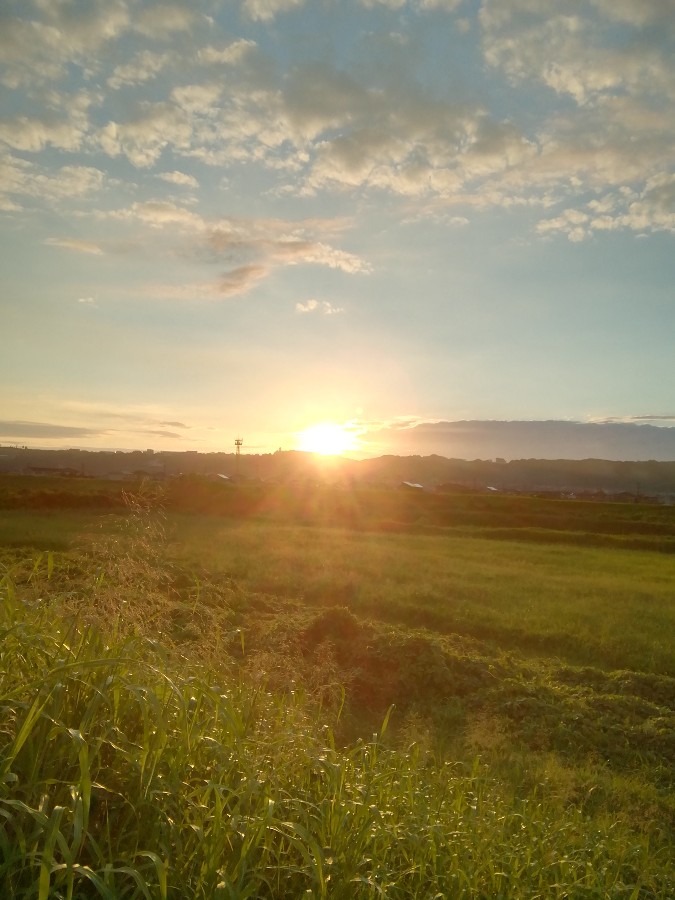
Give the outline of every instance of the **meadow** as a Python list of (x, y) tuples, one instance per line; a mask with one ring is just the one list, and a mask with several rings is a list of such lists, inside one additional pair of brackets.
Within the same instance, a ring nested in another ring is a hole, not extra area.
[[(675, 768), (675, 557), (668, 552), (673, 510), (586, 503), (550, 509), (549, 502), (515, 497), (485, 510), (485, 497), (444, 499), (445, 527), (432, 504), (419, 515), (418, 499), (358, 496), (292, 504), (248, 505), (251, 497), (226, 495), (229, 514), (191, 510), (141, 490), (124, 512), (103, 515), (104, 508), (32, 504), (0, 510), (0, 705), (0, 895), (11, 897), (392, 897), (665, 898), (674, 896)], [(330, 502), (362, 511), (349, 527), (325, 523)], [(610, 539), (605, 547), (583, 534)], [(664, 542), (649, 550), (640, 540)]]

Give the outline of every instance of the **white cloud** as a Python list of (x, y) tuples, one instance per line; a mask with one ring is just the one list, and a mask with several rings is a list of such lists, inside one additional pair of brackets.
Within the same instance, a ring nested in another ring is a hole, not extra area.
[[(480, 12), (485, 58), (490, 65), (502, 69), (514, 80), (530, 78), (539, 80), (557, 93), (570, 95), (580, 104), (589, 103), (601, 95), (623, 93), (646, 96), (661, 92), (675, 98), (675, 78), (669, 52), (660, 41), (654, 41), (640, 31), (640, 26), (668, 20), (668, 15), (662, 15), (665, 8), (670, 6), (670, 22), (675, 14), (675, 4), (670, 0), (659, 4), (661, 13), (653, 3), (626, 2), (619, 4), (605, 0), (592, 0), (591, 4), (574, 0), (559, 0), (552, 15), (551, 5), (533, 0), (485, 0)], [(617, 20), (637, 30), (618, 41), (613, 32)]]
[(315, 299), (310, 299), (305, 302), (296, 302), (295, 309), (298, 314), (317, 313), (324, 315), (334, 315), (344, 313), (344, 308), (335, 306), (328, 301), (319, 301)]
[(199, 113), (203, 115), (208, 115), (221, 96), (222, 90), (222, 85), (215, 82), (186, 85), (174, 88), (171, 95), (172, 100), (180, 107), (191, 113)]
[(124, 0), (91, 0), (85, 6), (51, 1), (37, 4), (42, 19), (13, 17), (7, 19), (0, 30), (0, 56), (4, 64), (2, 79), (7, 86), (16, 87), (22, 84), (38, 84), (53, 81), (65, 74), (67, 65), (73, 63), (84, 67), (90, 60), (95, 65), (104, 45), (118, 37), (130, 28), (131, 23), (128, 5)]
[[(325, 266), (351, 274), (359, 273), (363, 274), (371, 271), (371, 266), (359, 256), (334, 248), (321, 242), (299, 247), (297, 255), (303, 263), (312, 263)], [(276, 245), (277, 254), (285, 246), (281, 243)]]
[(119, 220), (135, 220), (154, 229), (171, 227), (190, 232), (199, 232), (205, 229), (205, 221), (201, 216), (170, 201), (158, 200), (149, 200), (134, 203), (128, 208), (117, 210), (108, 214), (109, 218), (115, 218)]
[(575, 209), (567, 209), (562, 214), (557, 217), (541, 221), (537, 226), (538, 233), (542, 235), (546, 235), (557, 232), (565, 233), (570, 241), (574, 242), (578, 242), (584, 239), (588, 235), (587, 226), (589, 219), (589, 215), (582, 211)]
[(591, 0), (592, 5), (609, 18), (616, 21), (624, 22), (637, 27), (657, 24), (662, 27), (664, 26), (672, 30), (675, 26), (675, 2), (671, 0)]
[(0, 153), (0, 204), (10, 210), (19, 208), (11, 198), (28, 197), (41, 202), (60, 203), (78, 200), (97, 193), (105, 186), (106, 176), (100, 169), (87, 166), (64, 166), (50, 171), (8, 153)]
[(454, 11), (462, 4), (463, 0), (420, 0), (420, 5), (422, 9), (441, 9), (450, 12)]
[(38, 152), (49, 146), (64, 150), (75, 151), (81, 146), (83, 138), (83, 130), (78, 126), (71, 122), (54, 119), (41, 119), (25, 116), (18, 116), (11, 119), (0, 120), (0, 141), (12, 148), (24, 152)]
[[(134, 222), (155, 232), (163, 232), (165, 236), (173, 235), (175, 254), (181, 258), (214, 265), (226, 265), (227, 269), (214, 283), (200, 289), (189, 286), (186, 291), (192, 298), (216, 291), (222, 295), (233, 295), (245, 292), (280, 268), (301, 265), (317, 265), (351, 274), (368, 274), (371, 270), (369, 263), (360, 256), (335, 247), (327, 241), (349, 227), (345, 220), (313, 220), (289, 221), (281, 219), (231, 219), (209, 220), (182, 206), (168, 200), (147, 200), (106, 213), (101, 213), (99, 217), (125, 222)], [(151, 243), (144, 252), (153, 252)], [(181, 286), (180, 297), (187, 295)]]
[(395, 10), (401, 9), (405, 4), (406, 0), (359, 0), (365, 8), (375, 8), (379, 6), (383, 6)]
[(262, 262), (266, 268), (283, 265), (315, 264), (342, 271), (349, 274), (367, 274), (371, 266), (359, 256), (336, 248), (317, 238), (323, 228), (318, 222), (295, 223), (264, 219), (256, 221), (232, 220), (222, 222), (211, 230), (208, 237), (208, 246), (215, 259), (222, 258)]
[[(310, 196), (332, 191), (386, 192), (435, 209), (447, 222), (460, 204), (478, 209), (538, 205), (549, 211), (539, 233), (563, 232), (579, 236), (641, 220), (656, 228), (668, 227), (669, 218), (646, 192), (648, 182), (674, 169), (675, 121), (663, 113), (663, 100), (675, 100), (675, 73), (664, 41), (655, 36), (668, 31), (675, 0), (560, 0), (553, 11), (545, 0), (483, 0), (479, 13), (483, 53), (493, 70), (507, 78), (514, 92), (536, 85), (551, 90), (551, 104), (543, 115), (500, 115), (441, 90), (433, 94), (419, 75), (414, 55), (401, 44), (389, 67), (339, 67), (329, 61), (299, 64), (287, 72), (248, 38), (220, 40), (215, 23), (184, 2), (140, 6), (135, 0), (92, 0), (80, 17), (71, 2), (37, 2), (8, 22), (13, 41), (0, 34), (10, 81), (22, 67), (35, 67), (34, 111), (0, 121), (0, 140), (20, 153), (39, 153), (50, 148), (69, 153), (101, 151), (111, 157), (124, 157), (141, 171), (165, 162), (156, 177), (176, 186), (199, 187), (185, 160), (196, 159), (231, 173), (241, 166), (267, 171), (266, 197)], [(314, 236), (310, 248), (272, 240), (256, 239), (257, 251), (270, 265), (314, 262), (348, 271), (367, 271), (363, 261)], [(16, 212), (21, 192), (37, 198), (22, 162), (0, 165), (0, 207)], [(300, 7), (303, 0), (244, 0), (242, 10), (249, 18), (264, 22)], [(404, 7), (408, 17), (433, 9), (452, 13), (460, 9), (460, 0), (372, 0), (370, 6)], [(208, 228), (187, 213), (138, 207), (135, 213), (165, 227), (181, 222), (188, 229)], [(629, 184), (637, 193), (635, 203), (600, 212), (584, 205)], [(58, 79), (69, 62), (79, 67), (88, 80), (87, 91), (59, 93)], [(566, 208), (587, 211), (590, 220), (583, 227), (570, 221)], [(145, 47), (150, 39), (173, 40), (167, 53)], [(53, 199), (60, 193), (57, 181), (49, 178), (44, 197)], [(110, 89), (129, 87), (110, 105)], [(97, 187), (74, 188), (73, 197)], [(174, 38), (190, 31), (189, 43)], [(67, 185), (65, 166), (58, 179)]]
[(143, 83), (153, 79), (169, 64), (171, 57), (167, 54), (161, 54), (150, 51), (141, 51), (131, 62), (116, 66), (112, 74), (107, 80), (108, 86), (114, 90), (124, 86), (135, 85)]
[(231, 65), (241, 63), (247, 55), (253, 51), (256, 45), (253, 41), (246, 39), (238, 39), (220, 48), (209, 45), (203, 47), (198, 50), (197, 56), (198, 60), (206, 65), (215, 65), (222, 64)]
[[(103, 251), (99, 245), (93, 242), (87, 240), (71, 238), (49, 238), (45, 240), (45, 244), (57, 247), (91, 255), (102, 255)], [(89, 299), (79, 299), (80, 303), (93, 302), (90, 297)]]
[(167, 3), (159, 3), (152, 6), (144, 7), (133, 20), (133, 29), (148, 37), (156, 39), (162, 39), (176, 33), (189, 31), (197, 19), (197, 12), (187, 4)]
[(663, 231), (675, 233), (675, 174), (662, 173), (647, 180), (643, 189), (638, 192), (626, 188), (618, 190), (588, 202), (585, 209), (566, 209), (560, 215), (540, 222), (536, 228), (539, 233), (545, 235), (557, 233), (565, 234), (572, 241), (582, 240), (597, 232), (616, 231), (648, 232)]
[(218, 289), (221, 294), (225, 296), (240, 295), (247, 292), (260, 281), (268, 276), (269, 272), (268, 268), (262, 265), (245, 265), (233, 269), (223, 274), (219, 280)]
[(166, 147), (170, 146), (178, 151), (190, 149), (192, 137), (192, 127), (188, 115), (181, 108), (166, 102), (157, 103), (141, 103), (135, 118), (123, 123), (110, 121), (98, 132), (96, 139), (102, 151), (113, 157), (124, 154), (135, 167), (144, 168), (152, 166), (159, 158)]
[(296, 303), (295, 310), (299, 313), (308, 313), (316, 311), (319, 307), (319, 301), (311, 299), (303, 303), (301, 302)]
[(304, 5), (305, 0), (244, 0), (243, 7), (248, 16), (252, 19), (265, 22), (274, 19), (278, 14), (291, 11)]
[(186, 173), (177, 171), (158, 173), (156, 177), (172, 184), (193, 188), (199, 188), (199, 183), (195, 177)]

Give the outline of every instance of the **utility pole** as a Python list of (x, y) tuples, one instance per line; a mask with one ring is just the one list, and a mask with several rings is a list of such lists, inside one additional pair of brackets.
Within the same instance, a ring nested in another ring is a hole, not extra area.
[(240, 462), (241, 448), (243, 445), (243, 438), (236, 438), (234, 444), (235, 442), (235, 455), (236, 453), (235, 471), (238, 478), (240, 471)]

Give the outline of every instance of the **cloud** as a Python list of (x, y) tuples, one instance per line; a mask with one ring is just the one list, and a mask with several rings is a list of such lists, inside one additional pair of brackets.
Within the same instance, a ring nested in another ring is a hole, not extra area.
[(449, 12), (453, 12), (462, 4), (463, 0), (420, 0), (420, 5), (422, 9), (440, 9)]
[(182, 436), (177, 433), (160, 429), (150, 429), (138, 432), (138, 433), (174, 439), (178, 439)]
[(446, 421), (424, 422), (412, 418), (412, 422), (394, 423), (379, 428), (375, 422), (367, 425), (362, 433), (362, 442), (374, 452), (383, 449), (398, 455), (435, 454), (457, 459), (492, 459), (499, 457), (510, 459), (536, 458), (541, 459), (605, 459), (626, 460), (672, 459), (675, 451), (675, 428), (619, 422), (583, 423), (568, 421)]
[(636, 27), (652, 26), (656, 25), (672, 32), (675, 27), (673, 16), (675, 5), (672, 0), (591, 0), (592, 5), (613, 21), (628, 23)]
[(303, 303), (303, 302), (296, 303), (295, 308), (296, 312), (301, 314), (314, 313), (318, 313), (324, 315), (332, 315), (339, 314), (344, 312), (344, 308), (335, 306), (327, 301), (319, 301), (315, 299), (311, 299)]
[[(477, 20), (485, 63), (505, 81), (502, 93), (512, 116), (489, 109), (491, 98), (473, 90), (431, 91), (413, 52), (401, 52), (400, 38), (382, 36), (378, 48), (389, 46), (388, 64), (339, 66), (331, 60), (297, 63), (287, 71), (249, 37), (218, 41), (213, 23), (186, 3), (140, 5), (131, 0), (93, 0), (80, 15), (70, 3), (37, 3), (7, 21), (11, 39), (0, 33), (0, 52), (5, 52), (5, 78), (17, 86), (25, 74), (44, 110), (0, 120), (0, 141), (21, 153), (99, 151), (113, 158), (124, 158), (139, 170), (150, 170), (165, 158), (176, 168), (156, 176), (178, 186), (199, 187), (187, 161), (268, 173), (270, 195), (303, 197), (352, 191), (394, 195), (459, 225), (467, 210), (532, 206), (546, 211), (537, 231), (543, 236), (561, 233), (576, 241), (607, 230), (673, 230), (667, 181), (674, 168), (675, 122), (662, 112), (664, 101), (675, 101), (675, 76), (665, 35), (675, 35), (673, 0), (562, 0), (553, 9), (542, 0), (483, 0)], [(366, 271), (365, 262), (318, 239), (309, 247), (270, 244), (237, 258), (233, 267), (291, 265), (294, 259), (356, 272)], [(14, 160), (5, 190), (0, 163), (0, 209), (18, 212), (22, 195), (56, 198), (58, 183), (33, 188), (23, 161)], [(263, 23), (302, 7), (302, 0), (244, 0), (240, 9), (250, 19)], [(408, 17), (459, 10), (460, 0), (383, 0), (365, 5), (404, 9)], [(56, 89), (70, 64), (87, 77), (87, 89), (71, 96)], [(532, 87), (551, 97), (543, 115), (524, 115), (519, 107)], [(632, 187), (635, 197), (620, 196), (602, 213), (590, 206), (626, 186)], [(143, 45), (159, 40), (172, 42), (166, 50)], [(183, 211), (185, 228), (202, 227)], [(112, 107), (110, 92), (128, 88)], [(62, 198), (79, 195), (64, 186)], [(189, 43), (179, 39), (189, 30)]]
[(80, 148), (84, 135), (84, 131), (80, 124), (65, 120), (59, 120), (55, 117), (43, 119), (25, 116), (17, 116), (12, 118), (0, 120), (0, 141), (12, 148), (24, 152), (39, 152), (48, 146), (67, 151), (74, 151)]
[(369, 264), (359, 257), (353, 254), (339, 250), (321, 242), (288, 239), (268, 242), (260, 241), (258, 245), (264, 256), (270, 261), (291, 264), (313, 264), (326, 266), (333, 269), (337, 269), (350, 274), (367, 273), (371, 270)]
[(110, 218), (121, 220), (135, 220), (154, 229), (172, 228), (190, 232), (202, 232), (206, 227), (205, 220), (199, 215), (170, 201), (160, 200), (150, 200), (132, 203), (131, 207), (116, 210), (106, 214)]
[[(64, 75), (69, 64), (84, 65), (88, 59), (96, 60), (103, 46), (118, 37), (130, 28), (131, 22), (127, 3), (122, 0), (92, 0), (85, 6), (56, 2), (36, 3), (41, 18), (8, 17), (0, 30), (0, 56), (6, 65), (2, 78), (6, 85), (14, 88), (20, 85), (34, 85), (56, 80)], [(29, 16), (32, 9), (26, 5)]]
[(194, 176), (178, 171), (158, 173), (156, 177), (173, 184), (193, 188), (199, 188), (199, 183)]
[(155, 39), (164, 39), (175, 33), (189, 31), (196, 22), (198, 15), (190, 5), (174, 3), (157, 3), (157, 4), (143, 8), (138, 16), (133, 18), (133, 29), (148, 37)]
[(288, 266), (318, 265), (350, 274), (369, 274), (372, 268), (368, 261), (357, 255), (334, 246), (328, 241), (350, 227), (351, 221), (342, 219), (329, 220), (311, 219), (295, 221), (267, 218), (238, 218), (207, 220), (196, 213), (171, 201), (150, 200), (134, 203), (128, 207), (101, 214), (105, 218), (136, 222), (155, 231), (174, 232), (176, 239), (176, 254), (183, 258), (212, 264), (227, 265), (227, 271), (214, 282), (181, 285), (161, 284), (145, 285), (145, 292), (157, 296), (193, 299), (197, 297), (212, 296), (214, 292), (227, 295), (246, 292), (277, 269)]
[(227, 264), (227, 270), (213, 282), (178, 285), (174, 284), (146, 285), (146, 291), (157, 297), (181, 299), (209, 298), (216, 294), (230, 296), (246, 293), (277, 270), (287, 266), (317, 265), (354, 275), (371, 273), (371, 265), (361, 257), (335, 247), (320, 238), (333, 236), (348, 226), (340, 220), (309, 220), (291, 221), (280, 219), (223, 219), (214, 223), (168, 201), (148, 201), (110, 214), (119, 219), (133, 218), (155, 229), (174, 228), (192, 235), (191, 243), (182, 247), (181, 255), (211, 264)]
[(207, 252), (209, 258), (214, 261), (226, 260), (237, 264), (220, 283), (228, 294), (235, 293), (239, 284), (246, 291), (255, 283), (268, 275), (277, 267), (313, 264), (339, 270), (349, 274), (368, 274), (371, 269), (370, 265), (359, 256), (336, 248), (324, 241), (317, 239), (324, 231), (327, 236), (342, 225), (334, 222), (313, 220), (295, 222), (271, 219), (232, 219), (223, 221), (205, 232), (206, 239), (202, 249)]
[[(166, 421), (166, 416), (170, 410), (150, 404), (126, 404), (122, 407), (116, 404), (108, 404), (101, 402), (93, 402), (74, 400), (61, 402), (62, 414), (72, 418), (86, 419), (88, 421), (100, 419), (110, 419), (119, 420), (126, 425), (129, 430), (139, 431), (139, 424), (149, 429), (156, 426), (174, 428), (189, 428), (184, 423), (177, 421)], [(118, 430), (123, 430), (121, 425)]]
[(402, 8), (405, 4), (406, 0), (360, 0), (362, 5), (367, 8), (373, 8), (379, 6), (383, 6), (395, 10)]
[(108, 155), (114, 157), (124, 154), (132, 164), (139, 168), (148, 168), (157, 162), (165, 148), (171, 146), (174, 151), (188, 151), (191, 146), (193, 130), (188, 114), (176, 104), (163, 101), (158, 103), (142, 102), (138, 104), (136, 117), (124, 122), (110, 121), (99, 130), (95, 138), (101, 150)]
[[(4, 62), (3, 81), (7, 87), (34, 86), (54, 81), (66, 75), (68, 66), (76, 65), (90, 75), (99, 69), (108, 47), (127, 35), (136, 34), (151, 40), (167, 40), (178, 34), (191, 30), (200, 17), (188, 3), (157, 3), (150, 6), (140, 5), (134, 0), (89, 0), (85, 5), (55, 0), (37, 0), (33, 5), (25, 4), (21, 15), (6, 17), (0, 30), (0, 57)], [(128, 80), (122, 64), (122, 72), (111, 76), (115, 88)], [(31, 17), (35, 9), (37, 17)]]
[[(669, 55), (659, 43), (651, 42), (640, 30), (640, 24), (623, 19), (624, 24), (635, 27), (631, 40), (611, 40), (617, 24), (606, 16), (609, 7), (601, 3), (592, 5), (569, 0), (557, 3), (555, 13), (551, 14), (550, 6), (531, 3), (527, 0), (487, 1), (481, 9), (480, 18), (483, 28), (483, 43), (486, 60), (490, 65), (504, 70), (512, 80), (538, 79), (556, 93), (570, 95), (580, 106), (606, 95), (616, 95), (620, 92), (637, 95), (653, 95), (655, 91), (672, 94), (675, 84)], [(602, 14), (594, 15), (593, 5)]]
[(0, 421), (0, 435), (14, 439), (31, 438), (66, 438), (98, 436), (107, 433), (103, 431), (82, 427), (58, 425), (50, 423), (23, 421), (5, 421)]
[(116, 66), (112, 74), (107, 80), (108, 86), (114, 90), (126, 86), (142, 84), (155, 78), (171, 61), (170, 54), (162, 54), (147, 50), (138, 53), (134, 59), (130, 62)]
[(675, 175), (661, 174), (648, 179), (643, 190), (639, 192), (628, 188), (605, 194), (600, 198), (589, 201), (583, 209), (568, 208), (558, 216), (543, 220), (537, 224), (537, 231), (544, 236), (556, 233), (564, 234), (572, 241), (580, 241), (598, 232), (626, 230), (636, 232), (662, 231), (675, 233)]
[(278, 14), (288, 12), (298, 8), (304, 5), (305, 0), (244, 0), (243, 4), (243, 8), (246, 13), (251, 19), (259, 21), (268, 22), (275, 18)]
[[(93, 255), (102, 255), (103, 251), (99, 245), (93, 242), (85, 240), (72, 238), (47, 238), (44, 243), (48, 245), (70, 250), (81, 253)], [(78, 302), (93, 302), (90, 297), (86, 300), (81, 300)]]
[(237, 64), (242, 62), (246, 56), (254, 50), (256, 46), (255, 42), (248, 39), (238, 39), (219, 48), (211, 45), (206, 45), (198, 50), (197, 57), (199, 62), (209, 66), (222, 64), (229, 65)]
[(675, 412), (674, 414), (664, 415), (645, 415), (635, 416), (631, 417), (633, 421), (659, 421), (659, 420), (675, 422)]
[(218, 289), (222, 295), (229, 296), (242, 294), (247, 292), (257, 283), (269, 274), (268, 269), (260, 265), (248, 265), (235, 268), (223, 274), (220, 278), (218, 284)]
[(675, 424), (675, 413), (671, 415), (656, 414), (652, 415), (634, 415), (618, 417), (604, 417), (593, 421), (600, 423), (637, 423), (666, 422)]
[(0, 204), (3, 199), (10, 204), (10, 208), (19, 208), (10, 198), (28, 197), (41, 202), (60, 203), (67, 201), (76, 201), (96, 193), (106, 186), (106, 176), (101, 170), (88, 166), (64, 166), (50, 171), (11, 154), (0, 152)]

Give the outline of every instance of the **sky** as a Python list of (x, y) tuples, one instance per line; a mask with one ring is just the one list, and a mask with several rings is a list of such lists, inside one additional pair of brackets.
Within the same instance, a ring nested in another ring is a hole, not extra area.
[(357, 456), (385, 452), (409, 429), (408, 453), (429, 422), (552, 420), (675, 427), (675, 296), (675, 0), (176, 0), (1, 0), (0, 19), (0, 442), (52, 447), (231, 450), (237, 436), (250, 453), (301, 447), (305, 430), (326, 422), (346, 428)]

